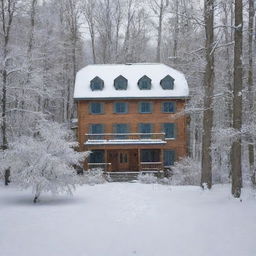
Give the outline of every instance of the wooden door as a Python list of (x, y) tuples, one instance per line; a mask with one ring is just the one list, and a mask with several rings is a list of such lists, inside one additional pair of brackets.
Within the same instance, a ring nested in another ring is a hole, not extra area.
[(118, 153), (118, 171), (128, 171), (129, 169), (129, 151), (127, 150), (120, 150)]

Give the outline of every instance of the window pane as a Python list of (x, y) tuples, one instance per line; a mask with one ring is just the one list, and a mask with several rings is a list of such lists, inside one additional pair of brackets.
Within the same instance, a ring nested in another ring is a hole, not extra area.
[(94, 102), (90, 104), (90, 112), (93, 114), (99, 114), (103, 113), (103, 104), (98, 102)]
[(152, 111), (152, 106), (151, 102), (140, 102), (139, 105), (139, 112), (142, 113), (151, 113)]
[(175, 151), (173, 150), (165, 150), (164, 153), (164, 166), (167, 166), (174, 165), (175, 159)]
[(104, 81), (98, 77), (95, 77), (92, 81), (91, 79), (90, 86), (92, 91), (97, 90), (102, 90), (104, 86)]
[(173, 102), (164, 102), (163, 105), (163, 112), (168, 113), (174, 113), (175, 111), (175, 103)]
[[(99, 134), (104, 133), (103, 124), (92, 124), (90, 127), (90, 133), (93, 134)], [(90, 139), (103, 139), (103, 136), (99, 135), (97, 136), (90, 136)]]
[(152, 133), (152, 124), (148, 123), (140, 123), (139, 126), (139, 133), (145, 133), (148, 135), (142, 135), (139, 137), (144, 138), (149, 138), (152, 136), (148, 133)]
[[(115, 133), (128, 133), (128, 124), (115, 124), (114, 127)], [(121, 139), (126, 139), (127, 137), (127, 135), (116, 135), (116, 138)]]
[(160, 160), (160, 150), (154, 149), (150, 149), (152, 150), (141, 150), (141, 162), (159, 162)]
[(91, 154), (90, 155), (90, 163), (104, 163), (104, 150), (93, 150)]
[(165, 137), (168, 138), (175, 138), (175, 124), (173, 123), (164, 123), (163, 126), (163, 132), (165, 133)]
[(127, 103), (125, 102), (116, 102), (114, 105), (115, 109), (115, 113), (127, 113), (127, 108), (128, 110)]

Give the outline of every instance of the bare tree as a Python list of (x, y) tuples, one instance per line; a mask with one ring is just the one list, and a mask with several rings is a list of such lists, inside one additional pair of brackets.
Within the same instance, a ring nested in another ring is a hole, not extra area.
[[(5, 151), (8, 147), (7, 132), (7, 121), (6, 116), (7, 108), (7, 89), (8, 67), (8, 61), (10, 34), (11, 29), (12, 27), (13, 19), (16, 8), (17, 0), (1, 0), (0, 4), (1, 19), (3, 42), (2, 57), (0, 69), (0, 73), (2, 77), (2, 97), (1, 102), (2, 112), (1, 116), (2, 118), (1, 122), (2, 140), (2, 144), (1, 148)], [(5, 185), (8, 185), (9, 176), (10, 172), (7, 168), (5, 171)]]
[(158, 33), (157, 40), (157, 48), (156, 57), (156, 61), (159, 62), (161, 61), (161, 52), (162, 38), (163, 22), (164, 16), (166, 12), (167, 8), (169, 4), (169, 0), (150, 0), (150, 4), (151, 8), (156, 16), (157, 16), (158, 21), (157, 26), (157, 35)]
[(96, 19), (95, 21), (96, 9), (96, 5), (97, 1), (95, 0), (87, 0), (84, 2), (83, 9), (83, 13), (88, 25), (91, 41), (92, 53), (93, 59), (93, 63), (96, 64), (96, 60), (95, 37), (96, 30), (95, 32), (95, 27)]
[[(253, 103), (254, 99), (253, 84), (253, 33), (254, 29), (253, 25), (255, 12), (254, 5), (254, 0), (249, 0), (249, 9), (248, 30), (248, 55), (249, 59), (248, 76), (248, 86), (249, 106), (249, 111), (251, 119), (250, 122), (254, 121), (255, 116), (253, 113)], [(252, 181), (255, 186), (256, 182), (256, 177), (254, 163), (254, 141), (252, 138), (248, 147), (249, 153), (249, 160), (250, 172), (252, 176)]]
[[(235, 0), (235, 26), (234, 39), (235, 43), (234, 50), (234, 72), (233, 79), (234, 77), (233, 85), (234, 83), (233, 96), (233, 128), (239, 132), (241, 131), (242, 121), (242, 83), (243, 73), (242, 54), (242, 50), (243, 32), (242, 34), (243, 26), (243, 0)], [(232, 147), (231, 157), (232, 175), (232, 192), (233, 196), (239, 198), (241, 193), (242, 183), (241, 153), (241, 138), (240, 138), (233, 142)]]
[(204, 77), (204, 86), (205, 90), (204, 103), (203, 126), (202, 152), (201, 181), (201, 186), (206, 185), (210, 189), (212, 185), (212, 153), (211, 148), (212, 138), (213, 116), (213, 107), (212, 109), (214, 82), (214, 30), (213, 26), (214, 22), (214, 0), (205, 0), (204, 5), (204, 12), (205, 26), (206, 40), (205, 44), (206, 50), (206, 65)]
[(134, 0), (128, 0), (127, 5), (127, 18), (126, 25), (125, 36), (123, 45), (124, 57), (125, 62), (127, 62), (129, 61), (129, 57), (130, 39), (130, 35), (131, 23), (134, 17), (135, 11), (132, 7), (132, 5), (134, 2)]

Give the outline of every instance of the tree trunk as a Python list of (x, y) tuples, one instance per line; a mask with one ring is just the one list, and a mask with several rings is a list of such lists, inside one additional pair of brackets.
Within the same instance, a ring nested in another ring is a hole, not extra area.
[[(7, 104), (7, 84), (8, 70), (7, 63), (8, 51), (8, 47), (10, 36), (10, 31), (12, 26), (13, 18), (16, 6), (16, 1), (7, 0), (9, 1), (7, 1), (1, 0), (0, 5), (1, 16), (2, 26), (2, 33), (4, 38), (3, 47), (3, 58), (2, 56), (3, 69), (1, 70), (2, 74), (2, 97), (1, 102), (2, 112), (1, 116), (2, 118), (1, 122), (2, 140), (2, 144), (1, 148), (4, 150), (8, 149), (7, 131), (6, 108)], [(5, 185), (8, 185), (9, 181), (10, 172), (9, 170), (5, 170)]]
[(175, 13), (176, 11), (175, 16), (175, 27), (174, 34), (174, 38), (173, 42), (174, 40), (173, 53), (174, 60), (175, 62), (178, 54), (178, 52), (177, 54), (178, 48), (178, 42), (179, 26), (179, 2), (180, 1), (176, 0), (175, 5), (176, 8)]
[[(254, 29), (253, 26), (255, 10), (254, 7), (254, 0), (249, 0), (249, 10), (248, 31), (248, 56), (249, 60), (248, 75), (248, 89), (249, 109), (249, 114), (250, 118), (249, 122), (253, 124), (255, 116), (253, 112), (253, 102), (254, 98), (253, 87), (253, 40), (253, 33)], [(254, 142), (252, 138), (250, 140), (250, 144), (248, 145), (249, 157), (249, 161), (250, 173), (252, 177), (252, 181), (255, 186), (255, 179), (254, 168), (255, 170), (254, 163), (254, 146), (253, 144)]]
[[(237, 132), (241, 132), (242, 118), (242, 78), (243, 74), (242, 57), (242, 42), (243, 36), (242, 32), (243, 26), (243, 5), (242, 0), (235, 0), (235, 26), (234, 39), (235, 43), (234, 48), (234, 74), (233, 105), (233, 127)], [(241, 137), (232, 144), (231, 160), (232, 172), (232, 193), (234, 197), (239, 198), (241, 194), (242, 181), (241, 158)]]
[(156, 61), (159, 62), (161, 61), (161, 51), (162, 35), (162, 29), (163, 13), (163, 0), (161, 0), (160, 6), (159, 7), (158, 28), (158, 33), (157, 48)]
[(214, 82), (214, 52), (213, 48), (214, 32), (213, 28), (214, 16), (214, 0), (205, 0), (204, 5), (205, 33), (206, 31), (206, 60), (207, 62), (204, 77), (204, 84), (205, 90), (204, 103), (203, 126), (202, 151), (201, 181), (201, 186), (203, 187), (206, 185), (209, 190), (212, 186), (212, 160), (211, 151), (212, 137), (213, 115), (213, 111), (212, 107)]
[(34, 203), (37, 203), (41, 193), (40, 185), (36, 184), (38, 185), (36, 185), (35, 196), (33, 200)]

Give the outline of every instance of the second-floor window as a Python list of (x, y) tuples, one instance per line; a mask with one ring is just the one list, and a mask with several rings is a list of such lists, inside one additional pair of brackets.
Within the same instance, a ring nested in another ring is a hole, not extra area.
[(152, 113), (152, 103), (150, 102), (139, 102), (139, 112), (142, 113)]
[(91, 102), (90, 105), (90, 113), (93, 114), (103, 114), (103, 110), (104, 106), (103, 103), (99, 102)]
[(162, 105), (162, 112), (167, 113), (174, 113), (175, 111), (176, 105), (175, 107), (175, 102), (163, 102)]
[(176, 138), (176, 124), (174, 123), (164, 123), (163, 126), (163, 131), (165, 134), (165, 138), (168, 138), (172, 139)]
[(115, 102), (114, 105), (114, 113), (116, 113), (123, 114), (128, 112), (128, 103), (126, 102)]
[(145, 133), (145, 135), (142, 135), (139, 137), (144, 138), (149, 138), (151, 137), (150, 133), (152, 133), (152, 124), (150, 123), (140, 123), (139, 126), (139, 133)]
[(127, 135), (125, 135), (129, 132), (129, 128), (128, 124), (127, 124), (121, 123), (123, 124), (114, 124), (113, 127), (114, 133), (119, 134), (119, 133), (122, 135), (116, 135), (116, 138), (121, 139), (126, 139), (127, 137)]
[[(90, 127), (90, 131), (89, 131), (91, 135), (91, 139), (103, 139), (103, 136), (102, 135), (98, 135), (99, 134), (105, 133), (104, 132), (104, 125), (102, 124), (91, 124)], [(98, 134), (96, 135), (92, 135), (94, 134)]]

